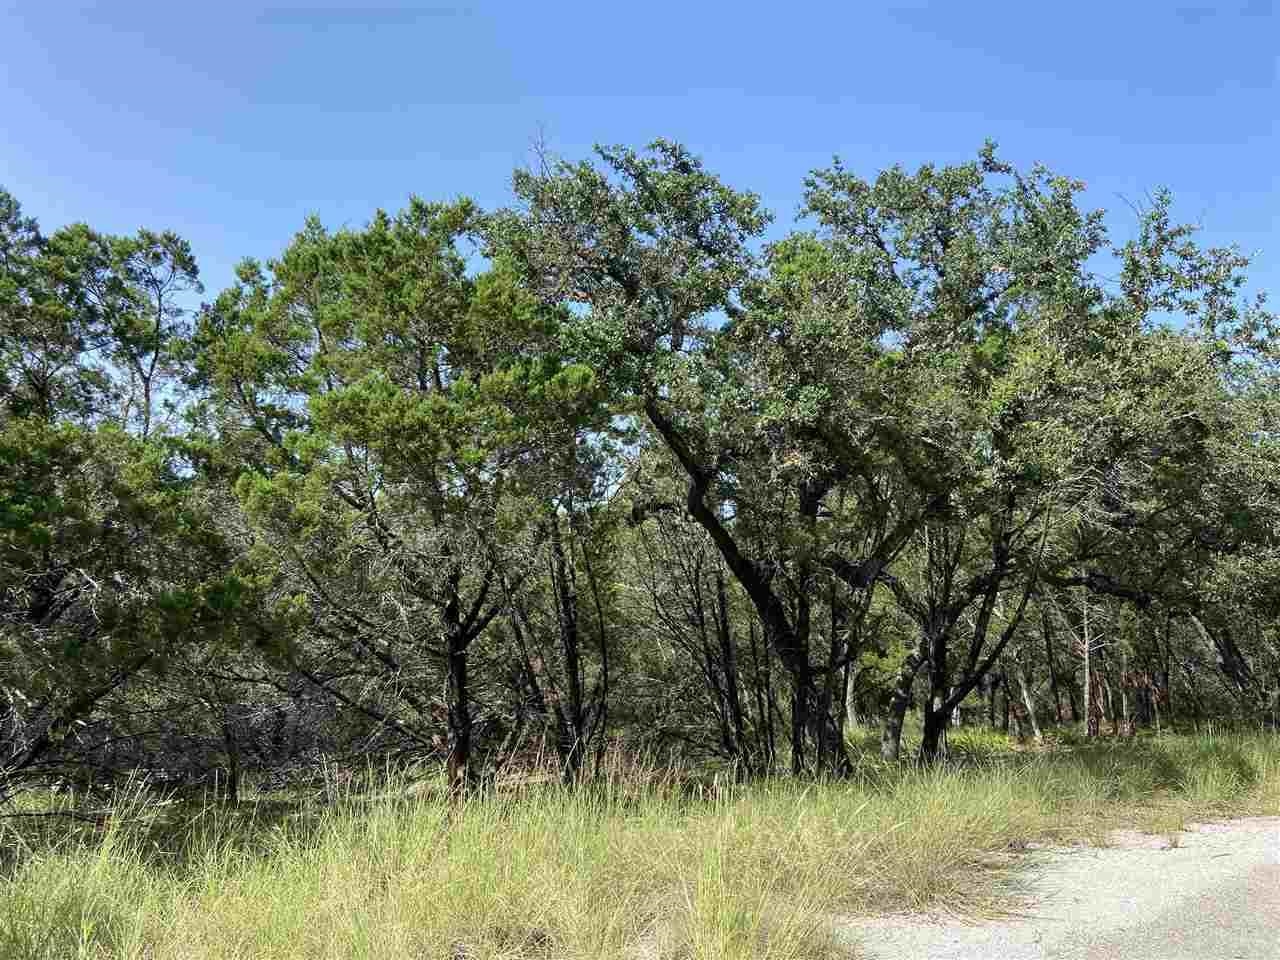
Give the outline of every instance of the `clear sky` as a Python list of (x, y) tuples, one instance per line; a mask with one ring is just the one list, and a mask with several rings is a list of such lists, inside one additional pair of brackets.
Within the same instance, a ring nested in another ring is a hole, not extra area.
[(50, 0), (0, 0), (0, 180), (48, 230), (77, 219), (111, 232), (173, 228), (192, 241), (210, 294), (228, 283), (237, 259), (276, 254), (311, 211), (330, 225), (360, 225), (377, 206), (397, 210), (412, 192), (434, 200), (467, 194), (492, 207), (507, 200), (509, 175), (539, 136), (564, 157), (579, 159), (594, 142), (641, 144), (657, 136), (683, 140), (733, 185), (757, 190), (785, 229), (792, 220), (804, 173), (837, 155), (867, 176), (889, 164), (968, 160), (988, 136), (1016, 163), (1040, 161), (1089, 183), (1087, 202), (1112, 210), (1113, 235), (1123, 240), (1135, 220), (1127, 205), (1162, 184), (1174, 189), (1180, 217), (1204, 224), (1207, 238), (1261, 253), (1253, 277), (1280, 299), (1280, 11), (1272, 0), (1212, 3), (915, 3), (516, 2), (281, 4), (108, 2), (74, 6)]

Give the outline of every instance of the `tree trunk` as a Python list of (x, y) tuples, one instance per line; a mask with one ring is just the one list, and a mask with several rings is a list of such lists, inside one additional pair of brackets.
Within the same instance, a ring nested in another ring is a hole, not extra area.
[[(843, 740), (843, 708), (839, 718), (833, 717), (832, 712), (835, 705), (835, 690), (838, 678), (837, 665), (841, 659), (840, 639), (843, 633), (840, 610), (841, 606), (833, 583), (829, 592), (828, 601), (830, 617), (830, 633), (827, 647), (828, 653), (821, 691), (817, 703), (820, 724), (817, 731), (816, 744), (816, 771), (820, 776), (827, 767), (828, 752), (838, 750), (842, 745), (839, 741)], [(834, 732), (836, 727), (840, 728), (839, 733)]]
[(811, 681), (808, 669), (795, 668), (791, 670), (792, 687), (791, 734), (792, 774), (798, 776), (805, 771), (805, 749), (809, 724)]
[(449, 737), (448, 776), (451, 790), (458, 791), (465, 787), (471, 776), (472, 719), (469, 707), (468, 668), (466, 645), (456, 631), (451, 630), (446, 633), (446, 649), (448, 674), (447, 691), (447, 720)]
[(1172, 671), (1166, 662), (1157, 673), (1157, 685), (1154, 694), (1155, 705), (1158, 717), (1159, 706), (1163, 702), (1165, 709), (1165, 714), (1171, 721), (1174, 717), (1171, 682), (1172, 678)]
[[(764, 628), (766, 640), (792, 677), (792, 771), (798, 774), (805, 768), (805, 741), (810, 724), (812, 678), (809, 663), (809, 602), (805, 589), (807, 576), (800, 577), (804, 585), (799, 592), (799, 607), (795, 620), (788, 616), (784, 602), (775, 592), (762, 566), (744, 553), (728, 527), (705, 500), (713, 475), (700, 462), (671, 418), (666, 415), (656, 397), (650, 397), (645, 404), (645, 411), (650, 421), (682, 466), (688, 478), (686, 505), (689, 514), (706, 532), (729, 570), (750, 599)], [(801, 514), (811, 523), (817, 514), (822, 490), (809, 490), (802, 493)]]
[(946, 734), (950, 711), (945, 707), (950, 689), (947, 640), (948, 631), (932, 624), (927, 642), (929, 651), (928, 662), (930, 686), (929, 697), (924, 713), (923, 731), (919, 759), (923, 763), (928, 763), (946, 755)]
[(560, 715), (557, 749), (561, 765), (562, 781), (567, 784), (575, 783), (581, 774), (586, 748), (585, 712), (577, 597), (574, 573), (565, 552), (558, 522), (553, 520), (551, 525), (552, 571), (552, 584), (556, 595), (558, 628), (568, 695), (568, 705), (556, 704)]
[(1086, 738), (1098, 737), (1099, 727), (1095, 710), (1091, 656), (1092, 640), (1089, 618), (1089, 607), (1087, 594), (1082, 592), (1083, 655), (1084, 673), (1083, 695), (1086, 723)]
[(1048, 611), (1041, 607), (1042, 630), (1045, 646), (1051, 694), (1054, 704), (1054, 718), (1056, 723), (1061, 723), (1064, 718), (1064, 712), (1053, 648), (1052, 633)]
[(231, 805), (238, 805), (240, 798), (240, 765), (239, 746), (232, 725), (228, 706), (223, 704), (222, 732), (227, 756), (227, 785), (225, 793), (226, 802)]
[(844, 718), (846, 726), (863, 727), (868, 720), (863, 715), (856, 697), (856, 669), (853, 662), (847, 661), (842, 670), (841, 693), (844, 703)]
[(756, 750), (758, 754), (758, 765), (772, 772), (776, 762), (776, 741), (774, 732), (772, 683), (768, 649), (761, 650), (757, 638), (756, 622), (753, 617), (748, 624), (748, 638), (753, 664), (753, 696), (756, 708)]
[(1113, 736), (1119, 733), (1119, 724), (1118, 713), (1114, 706), (1113, 690), (1110, 676), (1104, 672), (1100, 677), (1100, 682), (1103, 686), (1104, 697), (1103, 702), (1103, 718), (1111, 723)]
[(588, 578), (596, 613), (599, 659), (599, 671), (596, 687), (591, 697), (594, 711), (587, 739), (596, 736), (596, 747), (594, 761), (594, 775), (598, 780), (604, 762), (608, 728), (611, 676), (610, 669), (609, 638), (599, 580), (588, 553), (584, 552), (584, 565)]
[(817, 773), (829, 772), (838, 776), (845, 776), (851, 769), (844, 739), (844, 726), (846, 714), (844, 696), (840, 697), (837, 705), (836, 692), (843, 672), (839, 665), (848, 653), (846, 611), (833, 583), (829, 600), (831, 618), (827, 665), (821, 694), (818, 705), (817, 758)]
[(909, 691), (906, 696), (900, 696), (896, 693), (890, 703), (882, 729), (881, 738), (881, 759), (897, 761), (900, 755), (902, 731), (906, 712), (911, 702), (911, 695)]
[(1008, 682), (1007, 671), (1001, 673), (1001, 684), (1005, 700), (1005, 730), (1022, 742), (1025, 738), (1021, 710), (1014, 700)]
[(1192, 615), (1190, 619), (1200, 637), (1214, 657), (1218, 667), (1230, 682), (1236, 695), (1245, 706), (1256, 706), (1256, 682), (1250, 663), (1240, 650), (1229, 629), (1223, 628), (1216, 631), (1209, 631), (1199, 616)]
[(923, 731), (918, 760), (923, 764), (931, 763), (947, 755), (946, 734), (949, 717), (948, 710), (938, 708), (942, 701), (931, 695), (930, 701), (926, 706), (923, 719)]
[(1166, 615), (1161, 633), (1163, 637), (1163, 646), (1161, 658), (1162, 667), (1160, 673), (1161, 682), (1160, 690), (1166, 709), (1166, 716), (1172, 722), (1175, 716), (1175, 710), (1172, 695), (1172, 681), (1176, 675), (1175, 668), (1175, 662), (1170, 635), (1170, 631), (1172, 627), (1172, 619), (1171, 615)]
[(736, 755), (750, 764), (750, 759), (745, 748), (745, 726), (741, 700), (737, 656), (730, 625), (725, 581), (722, 571), (717, 567), (716, 575), (717, 605), (716, 628), (724, 677), (725, 695)]
[(1120, 684), (1120, 689), (1122, 717), (1121, 735), (1127, 737), (1133, 736), (1133, 723), (1131, 718), (1128, 697), (1128, 689), (1130, 678), (1128, 674), (1127, 653), (1122, 653), (1122, 658)]
[(1038, 744), (1043, 742), (1042, 733), (1038, 723), (1033, 701), (1024, 666), (1020, 659), (1015, 659), (1015, 672), (1028, 722), (1032, 730), (1034, 741)]
[(900, 669), (882, 730), (881, 741), (881, 758), (888, 760), (897, 760), (900, 754), (901, 736), (906, 712), (912, 701), (914, 680), (925, 657), (925, 649), (923, 645), (908, 656)]
[(1069, 679), (1066, 690), (1067, 696), (1067, 703), (1069, 711), (1070, 722), (1074, 724), (1079, 722), (1081, 714), (1077, 698), (1077, 694), (1074, 676)]

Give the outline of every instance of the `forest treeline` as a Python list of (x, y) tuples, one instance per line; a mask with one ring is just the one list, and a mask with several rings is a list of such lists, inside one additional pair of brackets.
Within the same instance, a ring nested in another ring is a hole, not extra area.
[(516, 174), (508, 208), (417, 200), (358, 229), (331, 230), (310, 218), (274, 260), (241, 263), (233, 286), (205, 297), (191, 247), (172, 232), (109, 236), (80, 223), (46, 234), (0, 191), (0, 798), (37, 784), (104, 782), (140, 767), (164, 783), (284, 783), (327, 757), (346, 765), (438, 759), (456, 783), (552, 757), (567, 782), (590, 775), (607, 748), (730, 762), (743, 774), (847, 772), (851, 731), (876, 728), (884, 757), (897, 758), (908, 712), (920, 713), (922, 762), (944, 755), (949, 725), (983, 722), (1038, 737), (1046, 724), (1079, 723), (1090, 736), (1204, 718), (1274, 724), (1280, 693), (1280, 459), (1277, 317), (1246, 292), (1248, 259), (1234, 248), (1207, 247), (1173, 218), (1168, 194), (1151, 196), (1121, 243), (1079, 202), (1083, 184), (1040, 167), (1015, 169), (988, 144), (970, 164), (889, 169), (867, 181), (837, 163), (808, 176), (796, 229), (776, 241), (760, 197), (727, 185), (684, 147), (661, 140), (644, 149), (606, 148), (581, 163), (545, 158)]

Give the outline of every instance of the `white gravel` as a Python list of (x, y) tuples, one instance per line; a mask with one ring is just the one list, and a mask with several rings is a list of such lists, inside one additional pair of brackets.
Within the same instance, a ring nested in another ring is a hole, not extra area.
[(1280, 960), (1280, 818), (1255, 818), (1191, 826), (1173, 840), (1128, 833), (1114, 835), (1110, 846), (1099, 848), (1054, 848), (1033, 852), (1016, 890), (1025, 897), (1015, 918), (989, 922), (946, 916), (902, 916), (841, 920), (840, 932), (870, 960), (1128, 960)]

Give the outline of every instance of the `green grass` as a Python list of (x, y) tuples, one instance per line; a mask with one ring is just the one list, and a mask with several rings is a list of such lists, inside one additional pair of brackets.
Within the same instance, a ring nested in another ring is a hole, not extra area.
[(1280, 739), (1265, 736), (1179, 737), (1020, 752), (991, 734), (952, 734), (953, 763), (927, 771), (861, 756), (851, 781), (819, 784), (782, 780), (690, 791), (674, 778), (616, 775), (600, 787), (572, 792), (542, 785), (452, 803), (432, 787), (330, 803), (157, 806), (140, 790), (124, 797), (102, 827), (8, 821), (10, 861), (0, 882), (0, 956), (7, 958), (133, 958), (151, 960), (247, 958), (814, 958), (847, 956), (831, 937), (833, 915), (937, 907), (984, 909), (995, 902), (1008, 852), (1036, 839), (1096, 839), (1122, 824), (1171, 833), (1190, 818), (1280, 812)]

